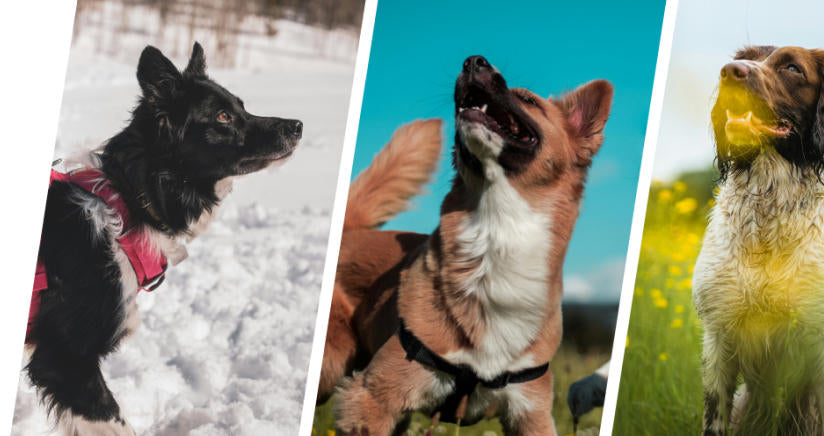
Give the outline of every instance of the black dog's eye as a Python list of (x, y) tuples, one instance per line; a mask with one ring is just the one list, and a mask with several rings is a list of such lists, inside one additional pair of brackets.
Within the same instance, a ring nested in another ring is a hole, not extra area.
[(231, 115), (229, 115), (226, 111), (222, 111), (217, 114), (217, 118), (216, 118), (219, 123), (226, 124), (230, 123), (232, 119)]
[(794, 64), (790, 64), (786, 66), (786, 68), (787, 70), (795, 73), (800, 73), (800, 69)]

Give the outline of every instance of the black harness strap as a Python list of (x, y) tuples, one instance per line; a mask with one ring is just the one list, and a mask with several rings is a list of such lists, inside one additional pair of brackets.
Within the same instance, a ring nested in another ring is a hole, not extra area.
[(490, 389), (500, 389), (511, 383), (522, 383), (537, 379), (545, 374), (549, 367), (549, 363), (515, 372), (505, 372), (491, 380), (481, 379), (469, 365), (456, 365), (449, 362), (427, 348), (411, 331), (406, 328), (404, 321), (400, 319), (398, 334), (401, 345), (406, 352), (406, 360), (415, 361), (423, 365), (445, 373), (455, 378), (455, 391), (449, 395), (439, 409), (441, 422), (456, 422), (458, 417), (456, 416), (458, 407), (462, 399), (469, 396), (478, 384)]

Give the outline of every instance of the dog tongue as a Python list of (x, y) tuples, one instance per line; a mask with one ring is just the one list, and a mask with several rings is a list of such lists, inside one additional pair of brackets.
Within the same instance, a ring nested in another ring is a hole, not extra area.
[(757, 137), (762, 135), (773, 136), (785, 136), (789, 133), (789, 129), (785, 126), (779, 124), (773, 127), (768, 125), (750, 111), (740, 115), (734, 114), (731, 110), (727, 109), (726, 114), (728, 118), (724, 129), (728, 139), (732, 142), (737, 138), (744, 136), (750, 136)]

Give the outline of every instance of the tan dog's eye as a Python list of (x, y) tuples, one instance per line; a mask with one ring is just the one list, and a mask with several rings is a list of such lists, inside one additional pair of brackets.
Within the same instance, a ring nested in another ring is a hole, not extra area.
[(800, 73), (800, 69), (794, 64), (790, 64), (786, 66), (786, 68), (787, 70), (795, 73)]
[(227, 112), (223, 111), (220, 111), (217, 116), (217, 120), (218, 122), (223, 124), (227, 124), (231, 122), (231, 117)]
[(533, 106), (538, 106), (538, 104), (536, 100), (532, 97), (528, 95), (521, 94), (517, 94), (520, 99), (526, 103), (529, 104)]

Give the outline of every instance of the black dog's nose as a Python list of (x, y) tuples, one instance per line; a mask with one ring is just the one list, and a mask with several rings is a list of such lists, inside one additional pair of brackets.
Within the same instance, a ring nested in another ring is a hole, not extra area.
[(726, 64), (721, 71), (721, 78), (725, 80), (741, 81), (747, 78), (750, 72), (750, 67), (746, 63), (737, 61)]
[(483, 56), (475, 55), (467, 58), (463, 64), (463, 70), (466, 72), (475, 72), (491, 68), (491, 66), (488, 62)]
[(301, 121), (297, 120), (294, 121), (293, 129), (293, 133), (296, 137), (300, 138), (302, 136), (303, 124)]

